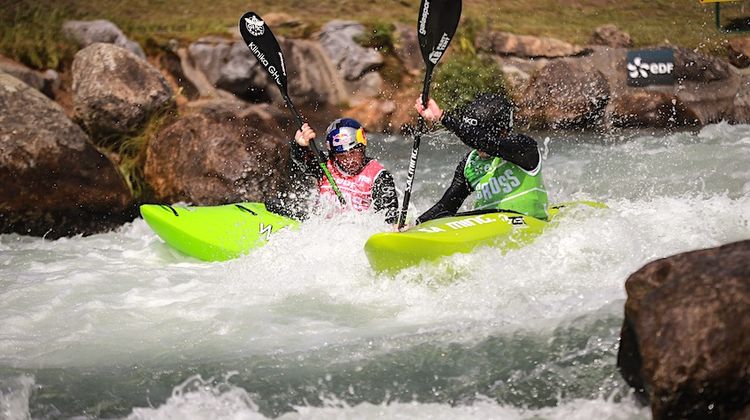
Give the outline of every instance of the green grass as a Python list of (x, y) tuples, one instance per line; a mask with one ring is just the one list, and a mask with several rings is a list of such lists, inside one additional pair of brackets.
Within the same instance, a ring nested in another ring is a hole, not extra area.
[[(0, 53), (37, 68), (56, 68), (70, 59), (75, 49), (58, 34), (62, 21), (70, 19), (108, 19), (121, 27), (127, 35), (144, 45), (161, 45), (170, 39), (188, 42), (208, 34), (229, 34), (242, 13), (251, 8), (262, 15), (272, 12), (284, 12), (303, 20), (307, 35), (331, 19), (353, 19), (377, 28), (386, 29), (388, 24), (399, 22), (415, 24), (419, 4), (418, 0), (256, 0), (251, 2), (236, 0), (213, 0), (209, 2), (194, 0), (96, 0), (18, 0), (0, 8)], [(586, 43), (594, 27), (612, 22), (631, 34), (637, 46), (669, 43), (723, 54), (723, 41), (729, 36), (716, 31), (713, 24), (713, 7), (699, 4), (697, 0), (464, 0), (464, 17), (489, 28), (523, 34), (550, 36), (581, 44)], [(740, 11), (729, 7), (726, 12), (727, 18)], [(280, 29), (278, 34), (295, 33), (293, 29)]]

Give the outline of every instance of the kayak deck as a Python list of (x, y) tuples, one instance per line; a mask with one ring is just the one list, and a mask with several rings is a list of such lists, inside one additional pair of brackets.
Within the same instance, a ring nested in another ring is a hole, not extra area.
[[(457, 253), (468, 253), (480, 246), (491, 246), (499, 248), (503, 252), (519, 248), (530, 243), (545, 230), (549, 222), (517, 213), (500, 211), (476, 214), (472, 212), (462, 215), (431, 220), (402, 232), (383, 232), (371, 236), (366, 243), (364, 249), (371, 266), (375, 271), (391, 273), (427, 261), (433, 261), (443, 257)], [(586, 205), (597, 208), (607, 207), (603, 204), (594, 202), (563, 203), (550, 209), (550, 221), (558, 213), (560, 208), (575, 205)]]
[(247, 202), (217, 206), (177, 206), (148, 204), (140, 206), (141, 215), (154, 232), (169, 245), (187, 255), (206, 261), (222, 261), (236, 258), (257, 247), (264, 245), (271, 234), (286, 227), (296, 227), (299, 222), (268, 211), (263, 203), (251, 203)]

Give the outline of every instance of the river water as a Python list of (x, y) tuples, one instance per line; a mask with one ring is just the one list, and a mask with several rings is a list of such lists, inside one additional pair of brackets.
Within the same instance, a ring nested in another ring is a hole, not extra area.
[[(315, 217), (297, 231), (281, 231), (267, 245), (239, 259), (222, 263), (204, 263), (182, 256), (162, 243), (140, 219), (111, 233), (52, 241), (15, 235), (0, 235), (0, 418), (254, 419), (258, 418), (309, 419), (348, 418), (649, 419), (649, 410), (638, 406), (617, 371), (616, 356), (628, 275), (650, 261), (676, 253), (750, 238), (750, 127), (718, 124), (694, 132), (662, 133), (638, 131), (609, 134), (534, 133), (546, 145), (545, 180), (553, 202), (586, 199), (606, 202), (608, 210), (572, 209), (532, 245), (504, 255), (490, 248), (402, 271), (393, 277), (374, 275), (361, 247), (369, 235), (385, 228), (377, 215), (347, 215), (336, 221)], [(453, 138), (438, 135), (423, 139), (413, 201), (415, 211), (424, 211), (450, 182), (455, 165), (467, 149)], [(403, 188), (411, 139), (374, 137), (369, 148), (394, 173), (398, 185)]]

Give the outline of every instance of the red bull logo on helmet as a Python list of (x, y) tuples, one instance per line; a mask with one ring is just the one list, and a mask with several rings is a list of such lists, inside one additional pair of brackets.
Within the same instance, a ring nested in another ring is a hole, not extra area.
[(362, 128), (344, 127), (340, 127), (333, 130), (329, 135), (329, 147), (333, 152), (338, 153), (346, 152), (361, 144), (366, 146), (367, 142), (364, 130)]

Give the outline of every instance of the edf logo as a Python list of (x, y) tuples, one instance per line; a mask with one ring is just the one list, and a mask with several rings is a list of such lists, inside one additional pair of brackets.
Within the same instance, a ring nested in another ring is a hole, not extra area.
[(641, 57), (635, 57), (633, 63), (628, 63), (627, 66), (630, 78), (636, 78), (640, 77), (645, 78), (649, 77), (649, 73), (654, 75), (667, 74), (671, 73), (674, 68), (674, 63), (647, 63), (643, 62)]
[(652, 50), (644, 50), (628, 51), (627, 58), (627, 85), (637, 87), (652, 85), (673, 85), (675, 80), (674, 73), (675, 68), (674, 63), (674, 50), (670, 48)]

